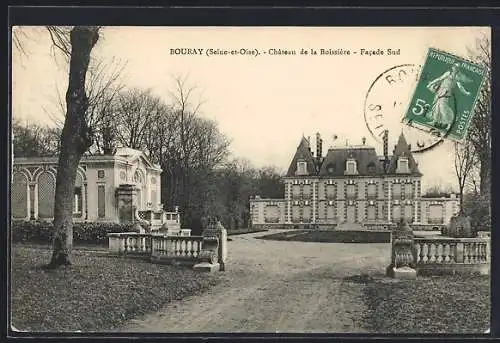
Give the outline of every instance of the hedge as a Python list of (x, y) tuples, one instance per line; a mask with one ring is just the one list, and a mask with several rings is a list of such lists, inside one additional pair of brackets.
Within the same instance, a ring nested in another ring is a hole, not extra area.
[[(131, 232), (135, 231), (134, 224), (100, 223), (95, 223), (88, 222), (84, 223), (73, 223), (73, 242), (76, 244), (84, 244), (107, 245), (108, 241), (107, 234), (115, 232)], [(11, 222), (11, 232), (12, 242), (17, 243), (28, 243), (47, 244), (51, 243), (54, 229), (52, 222), (34, 221), (28, 222)]]

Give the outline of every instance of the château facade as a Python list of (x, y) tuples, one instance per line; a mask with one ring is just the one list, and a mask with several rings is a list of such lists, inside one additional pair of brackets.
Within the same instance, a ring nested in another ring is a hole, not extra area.
[(421, 173), (411, 151), (411, 147), (401, 133), (391, 155), (388, 151), (388, 131), (385, 130), (383, 156), (378, 156), (374, 147), (366, 145), (364, 138), (361, 145), (331, 146), (324, 157), (322, 151), (322, 140), (320, 134), (316, 134), (316, 155), (312, 150), (310, 140), (302, 137), (292, 161), (284, 178), (285, 192), (283, 199), (264, 199), (257, 197), (250, 200), (252, 225), (277, 224), (326, 226), (351, 225), (383, 226), (399, 221), (403, 216), (409, 223), (437, 225), (445, 223), (458, 210), (458, 200), (452, 197), (448, 200), (421, 198)]

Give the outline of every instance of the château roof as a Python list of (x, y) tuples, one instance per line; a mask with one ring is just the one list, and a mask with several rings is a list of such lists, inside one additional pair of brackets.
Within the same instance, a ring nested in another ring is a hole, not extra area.
[(314, 156), (311, 150), (310, 142), (303, 136), (295, 154), (290, 164), (286, 177), (295, 177), (297, 169), (297, 162), (300, 160), (307, 162), (307, 171), (309, 176), (345, 176), (346, 164), (349, 159), (356, 160), (357, 171), (359, 176), (374, 176), (386, 174), (396, 174), (398, 157), (404, 157), (408, 158), (408, 164), (410, 175), (422, 175), (418, 169), (418, 165), (413, 157), (410, 146), (407, 142), (402, 132), (401, 133), (392, 155), (387, 156), (388, 160), (387, 170), (384, 170), (384, 163), (385, 157), (378, 155), (374, 147), (366, 145), (354, 145), (331, 147), (327, 152), (326, 156)]
[(307, 163), (307, 171), (310, 176), (316, 174), (316, 166), (313, 155), (311, 149), (310, 142), (304, 137), (302, 137), (287, 173), (286, 176), (295, 176), (297, 169), (297, 163), (300, 159)]
[(419, 171), (417, 163), (414, 158), (411, 151), (411, 146), (407, 142), (405, 138), (403, 133), (401, 133), (398, 139), (398, 141), (395, 147), (391, 158), (389, 164), (387, 172), (389, 174), (395, 174), (397, 167), (397, 161), (399, 157), (408, 157), (408, 166), (411, 174), (416, 174), (421, 175), (420, 171)]
[(354, 159), (357, 163), (358, 175), (379, 175), (383, 173), (383, 167), (376, 152), (374, 147), (365, 146), (365, 147), (355, 146), (357, 147), (333, 148), (329, 149), (320, 169), (319, 174), (321, 176), (343, 176), (346, 168), (347, 160)]

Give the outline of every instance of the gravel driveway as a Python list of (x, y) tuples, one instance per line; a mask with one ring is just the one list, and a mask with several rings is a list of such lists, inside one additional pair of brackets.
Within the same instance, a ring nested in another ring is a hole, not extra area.
[(344, 278), (362, 273), (382, 274), (390, 261), (390, 244), (348, 244), (289, 242), (254, 239), (257, 237), (272, 233), (272, 231), (234, 236), (228, 244), (228, 261), (225, 272), (221, 273), (222, 282), (205, 293), (171, 303), (162, 311), (128, 322), (120, 331), (127, 332), (319, 332), (366, 332), (362, 325), (361, 317), (366, 311), (362, 298), (362, 284), (344, 280)]

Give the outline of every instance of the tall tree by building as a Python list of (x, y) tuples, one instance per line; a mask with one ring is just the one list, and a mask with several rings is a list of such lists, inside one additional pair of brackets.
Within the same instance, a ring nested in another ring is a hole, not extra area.
[[(75, 179), (78, 165), (83, 155), (92, 144), (92, 133), (88, 125), (86, 116), (89, 102), (85, 86), (86, 76), (92, 51), (99, 38), (99, 27), (95, 26), (84, 27), (76, 26), (70, 30), (69, 44), (63, 47), (70, 55), (69, 68), (69, 79), (66, 100), (67, 107), (64, 126), (61, 137), (61, 149), (59, 154), (57, 170), (54, 209), (53, 251), (51, 260), (48, 265), (49, 268), (56, 268), (62, 265), (71, 264), (70, 258), (73, 242), (73, 221), (72, 216)], [(60, 37), (62, 41), (65, 37)]]

